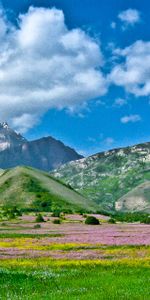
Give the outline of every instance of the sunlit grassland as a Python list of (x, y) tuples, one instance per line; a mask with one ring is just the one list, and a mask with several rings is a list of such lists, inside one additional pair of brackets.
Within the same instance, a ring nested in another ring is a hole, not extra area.
[[(69, 252), (73, 250), (77, 252), (96, 249), (100, 251), (104, 259), (55, 259), (48, 257), (42, 257), (42, 248), (41, 253), (41, 257), (37, 258), (24, 258), (2, 259), (0, 262), (0, 299), (19, 300), (25, 300), (29, 299), (38, 300), (44, 299), (61, 300), (77, 300), (91, 299), (95, 300), (100, 299), (114, 299), (118, 300), (123, 299), (150, 299), (149, 291), (150, 277), (150, 246), (106, 246), (102, 245), (96, 246), (92, 245), (60, 244), (51, 244), (51, 250), (65, 251)], [(28, 239), (23, 238), (17, 239), (16, 247), (19, 249), (19, 241), (28, 243)], [(31, 238), (35, 241), (38, 240)]]
[(1, 288), (0, 293), (0, 299), (8, 299), (12, 300), (25, 299), (25, 300), (30, 299), (36, 300), (45, 299), (45, 300), (50, 299), (54, 300), (59, 299), (69, 300), (76, 299), (91, 299), (95, 300), (100, 299), (150, 299), (149, 291), (150, 275), (150, 271), (147, 261), (143, 259), (140, 261), (132, 261), (128, 259), (121, 261), (118, 260), (114, 261), (92, 261), (88, 260), (78, 261), (53, 260), (42, 258), (38, 259), (23, 259), (19, 260), (15, 259), (9, 260), (2, 260), (0, 263), (0, 284)]

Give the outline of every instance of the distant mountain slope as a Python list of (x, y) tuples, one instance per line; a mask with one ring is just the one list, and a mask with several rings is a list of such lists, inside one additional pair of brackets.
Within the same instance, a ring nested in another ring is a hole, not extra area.
[[(114, 211), (116, 201), (125, 195), (133, 189), (139, 185), (145, 182), (150, 180), (150, 143), (145, 143), (143, 144), (137, 145), (130, 147), (120, 149), (116, 149), (97, 154), (74, 162), (69, 163), (59, 168), (52, 174), (58, 178), (69, 184), (78, 191), (79, 191), (86, 197), (95, 201), (99, 206), (99, 208), (108, 211)], [(147, 209), (150, 213), (150, 198), (147, 198), (148, 204)], [(140, 210), (140, 207), (138, 206), (137, 210)], [(141, 209), (144, 209), (142, 204)]]
[(88, 211), (94, 211), (96, 206), (91, 201), (86, 199), (78, 193), (73, 190), (72, 189), (53, 178), (47, 173), (34, 169), (26, 167), (15, 167), (17, 168), (5, 170), (0, 177), (0, 205), (16, 205), (21, 208), (26, 208), (30, 209), (39, 208), (44, 211), (48, 207), (49, 210), (59, 209), (59, 208), (63, 210), (68, 209), (74, 211), (81, 210)]
[(126, 212), (131, 211), (129, 212), (133, 212), (138, 211), (138, 212), (142, 211), (146, 213), (148, 212), (149, 214), (150, 210), (150, 181), (145, 181), (147, 182), (142, 183), (125, 195), (118, 200), (116, 201), (115, 206), (117, 211)]
[(0, 123), (0, 168), (4, 169), (18, 166), (19, 165), (26, 165), (48, 171), (58, 167), (68, 162), (78, 159), (83, 158), (73, 149), (64, 145), (63, 143), (51, 137), (47, 137), (36, 140), (30, 142), (25, 139), (19, 134), (18, 134), (10, 128), (7, 123)]

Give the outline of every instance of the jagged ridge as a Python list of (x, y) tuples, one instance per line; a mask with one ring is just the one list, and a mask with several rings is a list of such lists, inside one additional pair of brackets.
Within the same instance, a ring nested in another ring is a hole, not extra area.
[(32, 141), (28, 141), (23, 137), (10, 128), (7, 123), (0, 123), (0, 168), (4, 169), (14, 167), (20, 165), (26, 165), (43, 170), (48, 171), (58, 167), (63, 164), (81, 158), (82, 156), (78, 154), (75, 150), (71, 148), (66, 146), (61, 142), (57, 140), (52, 137), (46, 137), (36, 140)]

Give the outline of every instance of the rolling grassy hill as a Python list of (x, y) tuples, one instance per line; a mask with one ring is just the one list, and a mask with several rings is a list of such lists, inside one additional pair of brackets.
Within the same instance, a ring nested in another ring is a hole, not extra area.
[(136, 211), (140, 212), (141, 211), (147, 213), (149, 213), (150, 211), (150, 181), (145, 181), (147, 182), (142, 183), (122, 197), (117, 201), (116, 200), (115, 206), (117, 211), (132, 212)]
[[(109, 212), (114, 212), (117, 206), (117, 211), (124, 212), (130, 211), (135, 212), (140, 211), (145, 211), (146, 206), (146, 211), (150, 213), (150, 191), (145, 193), (143, 189), (143, 195), (140, 199), (137, 206), (137, 191), (135, 188), (146, 182), (150, 181), (150, 143), (146, 143), (138, 145), (130, 147), (112, 150), (100, 153), (94, 155), (62, 166), (51, 174), (69, 184), (76, 190), (83, 194), (86, 197), (93, 200), (99, 207), (99, 209)], [(130, 191), (132, 193), (132, 197), (128, 198), (128, 202), (122, 199), (127, 199), (126, 196)], [(116, 206), (118, 202), (124, 201), (124, 204)], [(137, 190), (142, 190), (143, 186)]]
[(86, 211), (93, 211), (97, 208), (93, 203), (85, 198), (68, 186), (53, 178), (48, 174), (39, 170), (28, 167), (15, 167), (17, 168), (8, 169), (2, 172), (0, 176), (0, 205), (14, 206), (15, 205), (20, 208), (25, 209), (37, 210), (44, 211), (53, 211), (57, 209), (64, 211), (65, 210), (77, 211), (81, 210)]

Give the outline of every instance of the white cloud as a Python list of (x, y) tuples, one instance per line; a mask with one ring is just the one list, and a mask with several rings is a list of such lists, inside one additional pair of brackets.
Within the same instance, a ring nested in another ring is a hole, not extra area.
[(127, 92), (129, 92), (135, 95), (136, 96), (149, 96), (150, 94), (150, 42), (138, 41), (136, 42), (130, 46), (124, 49), (116, 49), (115, 51), (115, 55), (119, 55), (117, 56), (122, 60), (121, 63), (116, 64), (108, 77), (111, 83), (121, 86), (125, 88)]
[(125, 116), (121, 118), (121, 123), (126, 124), (130, 122), (134, 123), (140, 121), (141, 121), (141, 119), (140, 115), (136, 114), (135, 115), (131, 115)]
[(121, 107), (127, 104), (127, 101), (126, 100), (121, 98), (117, 98), (116, 100), (115, 98), (114, 105), (115, 106)]
[(51, 108), (65, 109), (72, 111), (77, 107), (84, 106), (85, 102), (105, 94), (107, 91), (107, 82), (101, 70), (103, 63), (103, 56), (101, 52), (100, 45), (82, 30), (78, 29), (69, 30), (65, 23), (63, 11), (55, 9), (37, 8), (30, 7), (27, 13), (19, 16), (17, 29), (8, 23), (2, 12), (0, 15), (0, 89), (0, 120), (7, 120), (17, 128), (24, 132), (38, 122), (40, 117)]
[(14, 117), (12, 121), (12, 125), (16, 128), (18, 128), (21, 133), (25, 133), (25, 132), (36, 124), (37, 124), (39, 120), (38, 120), (36, 115), (32, 114), (22, 114), (21, 116), (15, 117)]
[(130, 24), (131, 26), (135, 25), (135, 24), (140, 22), (141, 18), (140, 16), (140, 12), (138, 10), (134, 9), (128, 9), (119, 13), (118, 17), (121, 21), (123, 24), (123, 29), (127, 28)]

